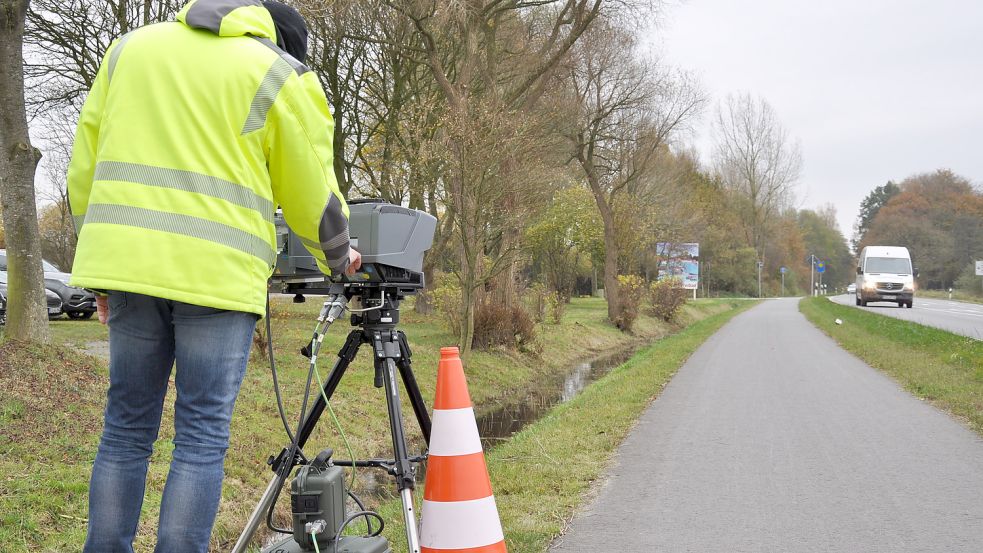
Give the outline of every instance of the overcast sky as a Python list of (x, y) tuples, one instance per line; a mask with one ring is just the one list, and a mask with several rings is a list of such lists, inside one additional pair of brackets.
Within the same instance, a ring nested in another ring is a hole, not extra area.
[(789, 133), (801, 142), (804, 164), (797, 195), (799, 208), (814, 208), (831, 202), (836, 208), (841, 231), (849, 240), (861, 200), (876, 186), (914, 174), (948, 167), (979, 186), (983, 173), (983, 2), (971, 0), (853, 0), (686, 0), (669, 8), (658, 28), (652, 31), (652, 40), (669, 62), (694, 73), (713, 100), (691, 139), (708, 162), (711, 144), (708, 124), (720, 99), (729, 93), (750, 92), (769, 101)]

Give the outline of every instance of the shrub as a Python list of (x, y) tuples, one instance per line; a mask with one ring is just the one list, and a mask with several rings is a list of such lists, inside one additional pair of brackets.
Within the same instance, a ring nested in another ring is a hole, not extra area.
[(535, 283), (524, 291), (525, 304), (529, 307), (531, 316), (536, 323), (560, 324), (564, 312), (569, 299), (559, 292), (555, 291), (548, 291), (547, 287), (540, 283)]
[(459, 282), (453, 275), (439, 274), (434, 277), (435, 285), (430, 292), (429, 300), (433, 308), (439, 315), (447, 330), (454, 334), (459, 333), (461, 318), (461, 291)]
[(981, 277), (975, 274), (975, 263), (970, 263), (964, 270), (954, 284), (956, 290), (976, 296), (980, 296), (983, 289), (981, 285)]
[(497, 303), (485, 303), (478, 305), (475, 314), (474, 334), (472, 346), (479, 349), (487, 349), (498, 346), (503, 346), (526, 351), (531, 349), (535, 340), (535, 323), (526, 310), (520, 306), (508, 308)]
[(545, 321), (548, 307), (547, 296), (548, 294), (545, 286), (540, 283), (536, 283), (526, 289), (525, 298), (531, 312), (533, 318), (536, 323), (542, 323)]
[(619, 289), (620, 316), (614, 322), (619, 329), (625, 332), (630, 332), (639, 313), (639, 307), (644, 296), (646, 288), (644, 279), (637, 275), (618, 275)]
[(562, 317), (565, 310), (568, 298), (558, 292), (555, 291), (545, 295), (544, 300), (548, 308), (551, 323), (557, 325), (561, 323)]
[(651, 306), (651, 314), (667, 322), (672, 321), (678, 313), (681, 307), (685, 304), (687, 297), (687, 291), (681, 287), (681, 282), (677, 279), (667, 279), (651, 283), (649, 290), (649, 298)]

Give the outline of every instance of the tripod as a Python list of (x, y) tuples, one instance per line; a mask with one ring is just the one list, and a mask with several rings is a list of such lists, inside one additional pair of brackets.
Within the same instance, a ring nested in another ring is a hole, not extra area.
[[(250, 517), (232, 552), (243, 553), (267, 511), (271, 508), (293, 467), (308, 462), (299, 453), (306, 443), (350, 364), (355, 358), (362, 344), (371, 344), (375, 369), (374, 386), (385, 390), (394, 459), (340, 460), (334, 463), (341, 466), (384, 468), (394, 478), (401, 497), (409, 553), (419, 553), (420, 549), (412, 491), (415, 487), (415, 464), (426, 460), (426, 455), (410, 456), (406, 445), (397, 372), (405, 387), (413, 410), (427, 445), (430, 441), (431, 421), (411, 367), (411, 352), (405, 334), (397, 328), (400, 302), (404, 297), (404, 288), (376, 287), (335, 289), (324, 304), (319, 320), (330, 325), (347, 307), (348, 300), (359, 295), (363, 302), (378, 304), (353, 312), (351, 323), (354, 328), (337, 354), (337, 359), (317, 399), (306, 416), (292, 444), (267, 461), (276, 475), (270, 483)], [(323, 333), (316, 333), (310, 344), (302, 351), (314, 364)], [(365, 298), (370, 291), (378, 291), (379, 296), (369, 299)]]

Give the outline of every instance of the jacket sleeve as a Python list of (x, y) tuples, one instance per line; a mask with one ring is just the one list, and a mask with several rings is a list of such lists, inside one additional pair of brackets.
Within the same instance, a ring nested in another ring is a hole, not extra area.
[(349, 210), (337, 182), (333, 166), (333, 142), (334, 122), (329, 112), (326, 98), (314, 73), (307, 72), (288, 79), (274, 103), (272, 110), (273, 120), (267, 134), (268, 162), (274, 198), (281, 207), (288, 226), (301, 240), (317, 261), (320, 269), (326, 274), (341, 274), (348, 268), (350, 244), (348, 222)]
[(98, 141), (109, 82), (108, 65), (107, 60), (111, 59), (112, 51), (119, 46), (119, 40), (109, 47), (97, 74), (93, 85), (83, 105), (77, 126), (71, 159), (67, 171), (67, 189), (70, 210), (75, 225), (76, 235), (81, 233), (91, 191), (96, 163)]

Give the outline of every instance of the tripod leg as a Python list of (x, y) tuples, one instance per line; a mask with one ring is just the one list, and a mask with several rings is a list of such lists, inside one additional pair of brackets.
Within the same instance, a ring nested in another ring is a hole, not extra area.
[(398, 336), (401, 352), (401, 356), (397, 364), (402, 379), (408, 395), (410, 402), (419, 424), (425, 440), (428, 446), (430, 442), (431, 426), (431, 420), (421, 393), (411, 367), (411, 351), (406, 336), (402, 331), (398, 331)]
[(345, 343), (339, 352), (338, 357), (324, 385), (323, 394), (319, 394), (303, 423), (298, 438), (298, 447), (302, 449), (304, 447), (326, 406), (325, 396), (330, 400), (352, 360), (354, 359), (363, 340), (363, 334), (361, 330), (353, 330), (348, 336)]
[(250, 516), (244, 529), (231, 552), (234, 553), (245, 553), (249, 542), (261, 523), (271, 504), (275, 499), (280, 487), (279, 476), (275, 476), (271, 481)]
[[(298, 448), (302, 448), (306, 443), (326, 405), (324, 397), (331, 398), (347, 368), (356, 355), (363, 338), (362, 330), (353, 330), (348, 336), (341, 350), (323, 389), (324, 395), (319, 394), (296, 437)], [(271, 505), (277, 498), (284, 482), (297, 461), (296, 456), (290, 455), (290, 446), (282, 450), (276, 458), (271, 457), (271, 469), (276, 473), (247, 522), (232, 551), (234, 553), (244, 553), (249, 542), (258, 528)], [(290, 466), (282, 466), (286, 462)]]
[(415, 486), (415, 476), (412, 465), (408, 458), (402, 419), (398, 383), (396, 379), (396, 368), (394, 360), (390, 357), (381, 359), (377, 358), (376, 362), (381, 364), (385, 386), (392, 438), (396, 464), (395, 466), (397, 486), (401, 496), (409, 553), (420, 553), (420, 548), (412, 490)]

